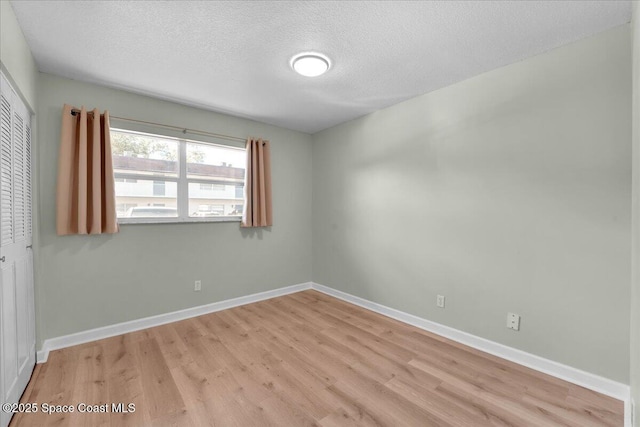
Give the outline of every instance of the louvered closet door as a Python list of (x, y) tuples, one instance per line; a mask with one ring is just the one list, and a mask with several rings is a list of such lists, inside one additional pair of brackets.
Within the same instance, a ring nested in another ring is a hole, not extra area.
[[(17, 402), (28, 382), (35, 363), (35, 322), (34, 311), (33, 266), (31, 246), (32, 239), (31, 162), (31, 123), (30, 114), (24, 104), (11, 87), (3, 74), (1, 78), (0, 155), (0, 331), (0, 402), (5, 403)], [(5, 427), (10, 421), (9, 414), (1, 413), (0, 427)]]

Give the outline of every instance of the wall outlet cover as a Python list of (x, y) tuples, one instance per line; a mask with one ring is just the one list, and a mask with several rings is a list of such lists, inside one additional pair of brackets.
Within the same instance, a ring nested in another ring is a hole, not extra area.
[(508, 313), (507, 318), (507, 327), (514, 330), (518, 331), (520, 328), (520, 317), (518, 314), (512, 313)]

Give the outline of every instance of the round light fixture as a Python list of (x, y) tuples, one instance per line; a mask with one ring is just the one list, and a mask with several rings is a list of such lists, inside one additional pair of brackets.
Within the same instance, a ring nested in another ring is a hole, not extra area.
[(311, 52), (307, 52), (296, 55), (292, 58), (291, 63), (292, 68), (298, 73), (304, 76), (311, 77), (319, 76), (325, 73), (330, 67), (330, 62), (328, 58), (322, 54)]

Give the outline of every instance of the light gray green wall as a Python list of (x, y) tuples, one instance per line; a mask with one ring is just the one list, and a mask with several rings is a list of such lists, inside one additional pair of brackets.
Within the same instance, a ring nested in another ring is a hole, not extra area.
[[(313, 281), (507, 345), (628, 384), (629, 380), (629, 346), (631, 151), (631, 73), (629, 25), (624, 26), (410, 100), (313, 135)], [(519, 333), (505, 328), (507, 311), (523, 316)], [(446, 309), (436, 308), (436, 294), (446, 295)]]
[(15, 87), (20, 93), (31, 109), (35, 111), (36, 101), (36, 91), (38, 71), (30, 50), (15, 16), (11, 5), (9, 1), (0, 1), (0, 60), (4, 68)]
[(631, 324), (631, 378), (632, 398), (636, 407), (635, 427), (640, 427), (640, 417), (638, 413), (640, 402), (640, 8), (639, 3), (634, 2), (633, 7), (632, 35), (633, 43), (633, 175), (633, 256)]
[[(47, 75), (41, 73), (38, 96), (39, 152), (37, 166), (40, 171), (40, 209), (38, 213), (40, 224), (40, 276), (38, 297), (42, 300), (39, 311), (40, 321), (39, 347), (44, 339), (116, 323), (309, 281), (311, 276), (311, 139), (309, 135), (243, 119), (210, 112), (121, 91)], [(55, 190), (61, 116), (63, 103), (109, 110), (112, 115), (243, 137), (259, 136), (272, 141), (272, 176), (274, 188), (274, 227), (254, 232), (241, 231), (238, 223), (218, 223), (159, 225), (122, 225), (120, 234), (109, 236), (57, 236), (55, 230)], [(192, 291), (196, 278), (202, 280), (202, 292)]]

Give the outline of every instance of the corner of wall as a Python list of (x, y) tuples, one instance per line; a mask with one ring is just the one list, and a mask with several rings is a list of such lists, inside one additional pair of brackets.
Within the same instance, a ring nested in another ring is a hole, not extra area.
[(640, 6), (638, 2), (633, 2), (632, 23), (632, 43), (633, 67), (632, 78), (633, 88), (632, 127), (633, 187), (632, 191), (633, 203), (632, 216), (633, 220), (632, 229), (632, 270), (631, 293), (631, 314), (630, 337), (631, 342), (630, 367), (631, 401), (633, 426), (640, 427), (640, 422), (637, 405), (640, 401), (640, 118)]

